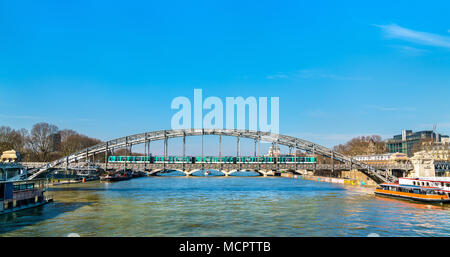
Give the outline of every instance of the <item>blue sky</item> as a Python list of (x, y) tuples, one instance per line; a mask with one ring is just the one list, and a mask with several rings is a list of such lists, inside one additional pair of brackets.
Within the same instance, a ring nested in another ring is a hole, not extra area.
[(61, 129), (70, 128), (87, 135), (105, 140), (142, 132), (170, 128), (170, 120), (175, 111), (170, 109), (171, 100), (179, 95), (193, 99), (193, 88), (202, 88), (204, 97), (216, 96), (224, 100), (228, 96), (280, 96), (280, 133), (299, 137), (327, 146), (343, 143), (357, 135), (378, 134), (386, 138), (399, 133), (402, 129), (425, 130), (437, 124), (439, 133), (450, 134), (450, 22), (448, 15), (449, 1), (414, 2), (410, 1), (288, 1), (20, 1), (1, 0), (0, 5), (0, 125), (30, 129), (34, 123), (43, 121), (55, 124)]

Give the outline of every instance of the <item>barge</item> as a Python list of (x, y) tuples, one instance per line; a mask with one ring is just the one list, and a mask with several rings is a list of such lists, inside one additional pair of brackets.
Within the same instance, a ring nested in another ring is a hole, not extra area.
[(46, 196), (46, 179), (40, 179), (28, 180), (26, 169), (18, 163), (0, 163), (0, 215), (34, 207), (38, 207), (53, 201), (54, 200)]
[(122, 173), (118, 172), (120, 173), (114, 173), (112, 174), (108, 173), (108, 174), (104, 176), (100, 176), (100, 181), (103, 182), (113, 182), (127, 180), (131, 179), (133, 177), (129, 174), (124, 172)]

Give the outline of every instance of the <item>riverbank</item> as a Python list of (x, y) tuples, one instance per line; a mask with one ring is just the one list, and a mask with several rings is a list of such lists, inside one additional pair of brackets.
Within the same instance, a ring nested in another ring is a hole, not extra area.
[(330, 183), (341, 184), (357, 186), (371, 187), (375, 188), (377, 184), (372, 184), (372, 183), (361, 180), (353, 179), (339, 178), (325, 177), (321, 176), (305, 175), (298, 175), (291, 173), (282, 173), (281, 176), (284, 177), (292, 178), (297, 179), (308, 180), (320, 182), (325, 182)]

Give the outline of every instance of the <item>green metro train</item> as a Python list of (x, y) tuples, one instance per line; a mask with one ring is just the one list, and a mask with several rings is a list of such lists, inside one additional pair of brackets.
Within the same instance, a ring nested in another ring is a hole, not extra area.
[(200, 163), (227, 163), (231, 164), (248, 163), (270, 163), (274, 164), (279, 163), (308, 163), (312, 164), (317, 162), (317, 157), (294, 157), (290, 156), (286, 157), (229, 157), (231, 156), (223, 157), (208, 156), (206, 157), (189, 157), (169, 156), (165, 157), (153, 156), (109, 156), (108, 162), (115, 163), (193, 163), (191, 164)]

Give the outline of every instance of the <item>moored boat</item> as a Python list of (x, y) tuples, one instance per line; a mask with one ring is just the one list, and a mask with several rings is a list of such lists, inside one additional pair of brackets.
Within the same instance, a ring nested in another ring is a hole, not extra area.
[(440, 189), (445, 193), (450, 196), (450, 177), (419, 177), (417, 178), (399, 178), (399, 184), (404, 185), (424, 186), (427, 187), (435, 187)]
[(40, 206), (53, 201), (53, 199), (45, 195), (46, 189), (46, 179), (38, 179), (28, 180), (26, 169), (18, 163), (0, 163), (0, 215), (26, 209)]
[(387, 183), (383, 184), (380, 184), (380, 187), (376, 188), (375, 193), (377, 195), (406, 199), (424, 202), (435, 203), (445, 203), (450, 202), (450, 198), (442, 189), (435, 187), (426, 187), (411, 185), (404, 185), (393, 183)]
[(114, 173), (112, 174), (108, 173), (107, 175), (103, 176), (100, 177), (100, 181), (107, 182), (112, 182), (119, 181), (128, 180), (132, 178), (132, 176), (126, 173)]

